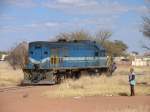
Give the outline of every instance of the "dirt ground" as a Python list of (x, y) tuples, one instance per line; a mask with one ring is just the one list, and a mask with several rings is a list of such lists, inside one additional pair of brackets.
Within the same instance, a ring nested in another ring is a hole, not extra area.
[[(52, 99), (42, 95), (43, 90), (44, 91), (51, 90), (55, 89), (55, 86), (36, 86), (32, 87), (28, 87), (16, 89), (12, 89), (7, 91), (0, 92), (0, 112), (150, 112), (150, 96), (136, 96), (132, 97), (128, 96), (108, 96), (102, 97), (104, 96), (84, 97), (62, 98)], [(125, 110), (126, 111), (121, 111), (121, 110)], [(138, 110), (133, 110), (136, 109)]]

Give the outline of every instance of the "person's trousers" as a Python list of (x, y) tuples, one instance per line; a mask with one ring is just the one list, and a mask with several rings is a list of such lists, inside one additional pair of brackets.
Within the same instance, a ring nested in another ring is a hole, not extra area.
[(131, 94), (129, 95), (134, 96), (135, 96), (134, 85), (130, 85), (130, 90)]

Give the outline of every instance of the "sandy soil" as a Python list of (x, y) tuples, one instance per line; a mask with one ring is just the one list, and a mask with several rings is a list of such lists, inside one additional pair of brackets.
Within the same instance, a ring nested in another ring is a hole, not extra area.
[(116, 96), (110, 97), (112, 96), (105, 97), (101, 96), (87, 97), (80, 97), (55, 99), (51, 99), (44, 96), (42, 96), (43, 91), (51, 90), (55, 89), (55, 86), (33, 86), (35, 87), (30, 87), (11, 90), (0, 92), (0, 112), (116, 112), (116, 110), (119, 112), (120, 110), (125, 109), (135, 108), (140, 107), (147, 106), (148, 108), (146, 111), (148, 112), (150, 108), (150, 96), (137, 96), (133, 97), (125, 96)]

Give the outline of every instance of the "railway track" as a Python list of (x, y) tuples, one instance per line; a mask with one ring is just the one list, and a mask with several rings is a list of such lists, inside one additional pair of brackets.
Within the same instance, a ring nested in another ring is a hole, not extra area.
[(3, 92), (16, 90), (28, 88), (32, 88), (34, 86), (14, 86), (16, 87), (12, 87), (0, 88), (0, 92)]

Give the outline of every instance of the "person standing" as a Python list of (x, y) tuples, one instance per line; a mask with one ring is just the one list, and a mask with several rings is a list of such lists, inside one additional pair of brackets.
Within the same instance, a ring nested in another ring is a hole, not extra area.
[(132, 67), (130, 70), (129, 78), (130, 90), (130, 94), (131, 92), (130, 96), (135, 96), (135, 90), (134, 90), (136, 82), (135, 80), (135, 76), (134, 69)]
[(112, 65), (112, 74), (117, 68), (115, 61)]

